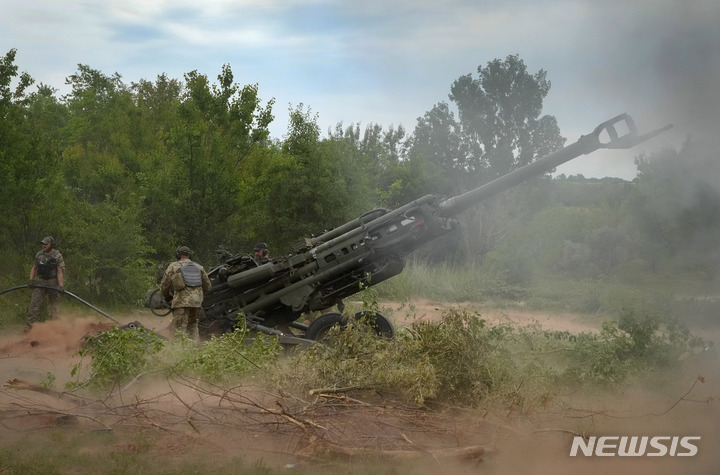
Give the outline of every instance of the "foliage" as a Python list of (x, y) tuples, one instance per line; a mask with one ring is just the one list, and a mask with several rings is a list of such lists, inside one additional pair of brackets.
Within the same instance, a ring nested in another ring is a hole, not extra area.
[(438, 378), (438, 397), (441, 401), (473, 405), (493, 395), (506, 392), (508, 385), (517, 371), (508, 351), (502, 345), (504, 334), (511, 330), (503, 326), (488, 327), (478, 315), (462, 310), (444, 312), (439, 323), (422, 321), (414, 323), (409, 330), (413, 337), (409, 342), (407, 350), (411, 355), (424, 356), (431, 362)]
[(226, 333), (218, 337), (213, 336), (210, 340), (198, 344), (190, 340), (184, 335), (180, 335), (172, 341), (168, 348), (168, 352), (162, 356), (166, 366), (165, 373), (172, 375), (179, 374), (196, 376), (211, 382), (226, 382), (231, 379), (259, 372), (270, 371), (282, 350), (277, 338), (262, 334), (249, 334), (246, 328), (242, 325), (232, 332)]
[[(0, 61), (0, 175), (2, 182), (0, 197), (4, 210), (3, 225), (0, 229), (0, 245), (5, 251), (5, 257), (0, 265), (0, 275), (15, 274), (20, 267), (38, 250), (37, 243), (41, 236), (53, 233), (56, 238), (63, 238), (58, 231), (63, 220), (63, 208), (67, 200), (61, 174), (58, 166), (62, 143), (60, 128), (66, 113), (53, 96), (50, 88), (40, 85), (37, 93), (26, 93), (34, 81), (27, 73), (18, 74), (18, 68), (14, 63), (16, 50), (10, 50)], [(11, 84), (17, 80), (17, 86), (12, 91)]]
[(490, 178), (499, 177), (518, 167), (529, 163), (536, 157), (545, 155), (560, 148), (566, 139), (561, 137), (555, 118), (551, 116), (541, 116), (543, 101), (550, 89), (550, 83), (546, 78), (546, 73), (543, 69), (533, 75), (529, 74), (523, 61), (516, 55), (510, 55), (503, 61), (496, 59), (489, 62), (485, 68), (479, 66), (477, 80), (468, 75), (462, 76), (452, 84), (450, 97), (458, 106), (462, 138), (460, 148), (461, 166), (472, 171), (486, 170)]
[[(87, 339), (78, 353), (82, 360), (73, 366), (72, 375), (78, 379), (68, 385), (73, 388), (88, 387), (94, 389), (106, 389), (126, 382), (145, 373), (159, 373), (171, 376), (178, 375), (192, 375), (211, 382), (226, 382), (230, 379), (272, 369), (273, 364), (283, 350), (276, 338), (265, 335), (249, 334), (243, 325), (232, 331), (198, 344), (180, 332), (172, 341), (165, 341), (154, 333), (142, 328), (131, 330), (116, 328)], [(81, 380), (82, 375), (87, 379)]]
[[(497, 59), (477, 68), (478, 77), (474, 78), (468, 74), (457, 79), (452, 85), (450, 97), (457, 107), (458, 118), (446, 103), (437, 104), (417, 122), (408, 154), (410, 160), (415, 162), (430, 161), (437, 167), (438, 176), (427, 191), (448, 195), (457, 195), (508, 173), (562, 147), (565, 140), (560, 134), (555, 118), (547, 115), (541, 116), (543, 101), (551, 86), (543, 69), (531, 76), (522, 60), (516, 55), (510, 55), (503, 61)], [(509, 215), (512, 206), (507, 206), (506, 193), (501, 197), (487, 201), (467, 212), (463, 216), (465, 224), (455, 236), (460, 250), (458, 259), (478, 263), (489, 252)], [(405, 186), (421, 181), (405, 179)], [(429, 167), (423, 166), (414, 168), (421, 171)]]
[[(102, 389), (126, 383), (134, 377), (152, 368), (153, 364), (152, 358), (163, 348), (163, 340), (153, 333), (141, 327), (134, 330), (127, 330), (115, 327), (109, 331), (101, 333), (96, 336), (88, 336), (81, 349), (76, 354), (81, 357), (81, 361), (74, 365), (71, 374), (78, 379), (68, 384), (70, 388), (88, 387), (94, 389)], [(86, 368), (83, 363), (87, 357), (91, 359), (87, 368), (87, 379), (81, 382), (80, 378), (84, 373)]]
[(313, 346), (297, 357), (282, 379), (311, 389), (370, 390), (400, 395), (419, 404), (428, 402), (475, 407), (503, 406), (522, 413), (532, 412), (554, 399), (555, 392), (567, 387), (604, 387), (608, 384), (624, 384), (631, 378), (646, 377), (678, 367), (681, 354), (700, 354), (713, 346), (709, 343), (694, 337), (678, 319), (625, 308), (616, 321), (606, 321), (601, 332), (573, 334), (568, 332), (546, 331), (533, 326), (517, 328), (506, 325), (489, 326), (478, 314), (458, 308), (446, 311), (438, 322), (417, 321), (393, 340), (378, 338), (368, 327), (352, 322), (345, 327), (331, 329), (328, 340)]
[(143, 234), (141, 222), (143, 212), (141, 200), (137, 197), (130, 197), (124, 206), (109, 200), (95, 205), (81, 201), (76, 203), (74, 226), (66, 230), (62, 251), (72, 269), (66, 282), (66, 286), (71, 287), (78, 295), (94, 300), (100, 300), (110, 303), (132, 304), (137, 302), (139, 297), (154, 284), (147, 270), (152, 268), (152, 262), (148, 257), (152, 251)]
[(565, 369), (560, 375), (560, 379), (571, 385), (590, 383), (596, 385), (625, 382), (629, 377), (646, 377), (650, 374), (675, 367), (683, 354), (700, 353), (712, 348), (712, 344), (692, 335), (686, 326), (676, 318), (669, 315), (644, 313), (632, 308), (623, 308), (617, 319), (604, 322), (600, 334), (582, 333), (572, 338), (566, 354)]
[(674, 269), (684, 270), (691, 269), (705, 271), (710, 278), (716, 275), (720, 254), (717, 248), (717, 242), (720, 237), (720, 192), (713, 177), (718, 173), (717, 148), (689, 141), (678, 151), (667, 149), (648, 156), (642, 155), (636, 158), (639, 176), (632, 198), (627, 205), (628, 212), (637, 224), (640, 234), (650, 245), (641, 249), (641, 254), (653, 271), (659, 271), (664, 263), (671, 262)]
[(272, 149), (249, 157), (243, 182), (245, 191), (243, 198), (244, 208), (251, 217), (255, 240), (272, 241), (273, 247), (289, 251), (301, 237), (316, 234), (354, 218), (373, 207), (374, 193), (370, 187), (357, 151), (352, 149), (346, 140), (334, 139), (321, 142), (317, 117), (301, 104), (295, 109), (291, 109), (289, 131), (281, 149)]
[(379, 339), (370, 328), (353, 321), (343, 328), (337, 327), (331, 330), (328, 340), (312, 346), (294, 361), (290, 374), (282, 377), (308, 388), (324, 388), (365, 389), (398, 394), (419, 404), (431, 400), (456, 405), (479, 405), (492, 400), (518, 399), (519, 395), (513, 388), (520, 374), (502, 340), (511, 329), (503, 327), (487, 327), (484, 321), (468, 311), (447, 311), (440, 322), (417, 322), (394, 340)]
[(315, 344), (297, 356), (285, 372), (280, 374), (279, 380), (304, 388), (368, 389), (398, 393), (404, 398), (422, 403), (425, 399), (437, 395), (438, 383), (436, 372), (427, 358), (409, 358), (409, 354), (403, 353), (399, 341), (379, 338), (370, 326), (361, 321), (350, 320), (346, 326), (338, 326), (331, 328), (322, 344)]

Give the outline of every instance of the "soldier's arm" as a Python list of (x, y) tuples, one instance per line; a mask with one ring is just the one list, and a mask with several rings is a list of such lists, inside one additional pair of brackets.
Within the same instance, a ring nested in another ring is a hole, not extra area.
[(58, 285), (60, 288), (64, 288), (64, 267), (58, 267), (57, 270), (57, 277)]
[(171, 285), (171, 267), (169, 266), (164, 273), (160, 288), (162, 296), (167, 300), (171, 297), (170, 293)]

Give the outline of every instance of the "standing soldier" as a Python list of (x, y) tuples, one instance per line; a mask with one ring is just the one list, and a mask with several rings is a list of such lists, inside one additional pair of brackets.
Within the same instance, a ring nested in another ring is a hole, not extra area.
[(177, 261), (170, 264), (165, 271), (161, 284), (161, 292), (166, 301), (172, 300), (171, 305), (173, 316), (172, 326), (175, 332), (180, 331), (185, 332), (192, 340), (199, 340), (198, 321), (204, 296), (211, 290), (211, 283), (207, 274), (203, 267), (191, 260), (191, 250), (185, 246), (179, 246), (176, 251)]
[[(45, 297), (48, 297), (50, 318), (58, 319), (59, 293), (64, 289), (65, 265), (62, 254), (55, 247), (54, 237), (48, 236), (41, 240), (42, 250), (35, 255), (33, 265), (30, 272), (30, 286), (34, 287), (27, 313), (25, 331), (29, 331), (36, 319)], [(46, 287), (54, 287), (52, 289)]]

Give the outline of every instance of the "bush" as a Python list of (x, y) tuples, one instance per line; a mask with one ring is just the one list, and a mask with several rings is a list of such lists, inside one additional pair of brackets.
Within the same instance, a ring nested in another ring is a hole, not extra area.
[(537, 327), (514, 328), (506, 325), (488, 326), (477, 314), (461, 309), (452, 309), (445, 312), (439, 322), (417, 321), (393, 340), (379, 339), (373, 331), (353, 322), (343, 329), (334, 328), (325, 344), (316, 344), (298, 357), (284, 380), (308, 389), (341, 390), (370, 390), (398, 394), (419, 404), (430, 402), (473, 407), (504, 406), (521, 413), (528, 413), (551, 402), (558, 388), (585, 386), (598, 387), (626, 382), (630, 377), (641, 377), (677, 367), (681, 354), (704, 351), (709, 344), (692, 336), (684, 325), (676, 319), (630, 309), (623, 310), (616, 321), (605, 322), (601, 332), (574, 334), (568, 332), (544, 331)]
[(276, 337), (262, 334), (254, 334), (251, 339), (244, 325), (244, 319), (241, 325), (235, 331), (226, 333), (218, 337), (213, 336), (209, 341), (197, 344), (183, 335), (173, 341), (164, 355), (166, 362), (166, 373), (171, 375), (180, 374), (190, 374), (214, 382), (225, 382), (232, 378), (246, 375), (259, 371), (267, 372), (272, 370), (273, 363), (282, 352), (282, 348)]
[[(86, 386), (95, 389), (101, 389), (124, 383), (145, 371), (152, 366), (151, 358), (163, 348), (163, 341), (156, 334), (141, 327), (134, 330), (126, 330), (116, 327), (111, 330), (86, 339), (81, 350), (76, 353), (83, 359), (72, 368), (71, 375), (79, 377), (77, 381), (68, 383), (69, 388), (76, 388)], [(83, 368), (83, 362), (86, 357), (91, 358), (88, 379), (83, 382), (79, 381)]]
[[(214, 382), (223, 382), (235, 377), (250, 374), (259, 370), (269, 371), (282, 350), (277, 338), (265, 335), (254, 335), (251, 339), (243, 325), (234, 331), (198, 344), (182, 333), (168, 343), (154, 333), (143, 328), (135, 330), (125, 330), (116, 327), (95, 337), (88, 337), (78, 355), (83, 359), (72, 368), (72, 376), (77, 376), (77, 381), (69, 383), (70, 388), (88, 387), (94, 389), (104, 389), (125, 383), (144, 373), (154, 372), (172, 376), (181, 374), (195, 376)], [(88, 374), (85, 380), (79, 380), (86, 369)], [(85, 358), (90, 358), (89, 368), (84, 366)]]
[(356, 390), (369, 389), (397, 394), (406, 399), (422, 404), (426, 398), (435, 396), (438, 390), (438, 382), (434, 367), (430, 363), (427, 357), (420, 355), (416, 357), (402, 350), (406, 339), (400, 336), (396, 339), (379, 338), (373, 329), (365, 321), (350, 319), (346, 326), (332, 328), (323, 342), (313, 345), (296, 357), (280, 378), (285, 384), (289, 383), (305, 390), (309, 389)]

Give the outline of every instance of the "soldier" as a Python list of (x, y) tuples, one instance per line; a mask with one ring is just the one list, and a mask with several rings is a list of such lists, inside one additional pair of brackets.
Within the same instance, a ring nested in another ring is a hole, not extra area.
[[(30, 272), (30, 286), (34, 287), (27, 313), (25, 331), (29, 331), (36, 319), (43, 301), (46, 296), (48, 296), (50, 319), (58, 319), (59, 293), (64, 288), (65, 266), (62, 254), (55, 247), (54, 237), (48, 236), (41, 240), (42, 250), (35, 255), (33, 265)], [(50, 290), (47, 286), (55, 288)], [(42, 285), (42, 287), (36, 286), (36, 284)]]
[(269, 251), (267, 244), (263, 242), (260, 242), (255, 245), (254, 250), (254, 258), (256, 262), (260, 265), (270, 262)]
[(193, 340), (199, 340), (198, 321), (204, 296), (211, 290), (211, 283), (207, 274), (203, 267), (191, 260), (191, 250), (185, 246), (179, 246), (176, 251), (176, 262), (171, 263), (165, 271), (161, 284), (161, 292), (166, 301), (172, 300), (171, 305), (173, 316), (172, 326), (175, 331), (183, 331)]

